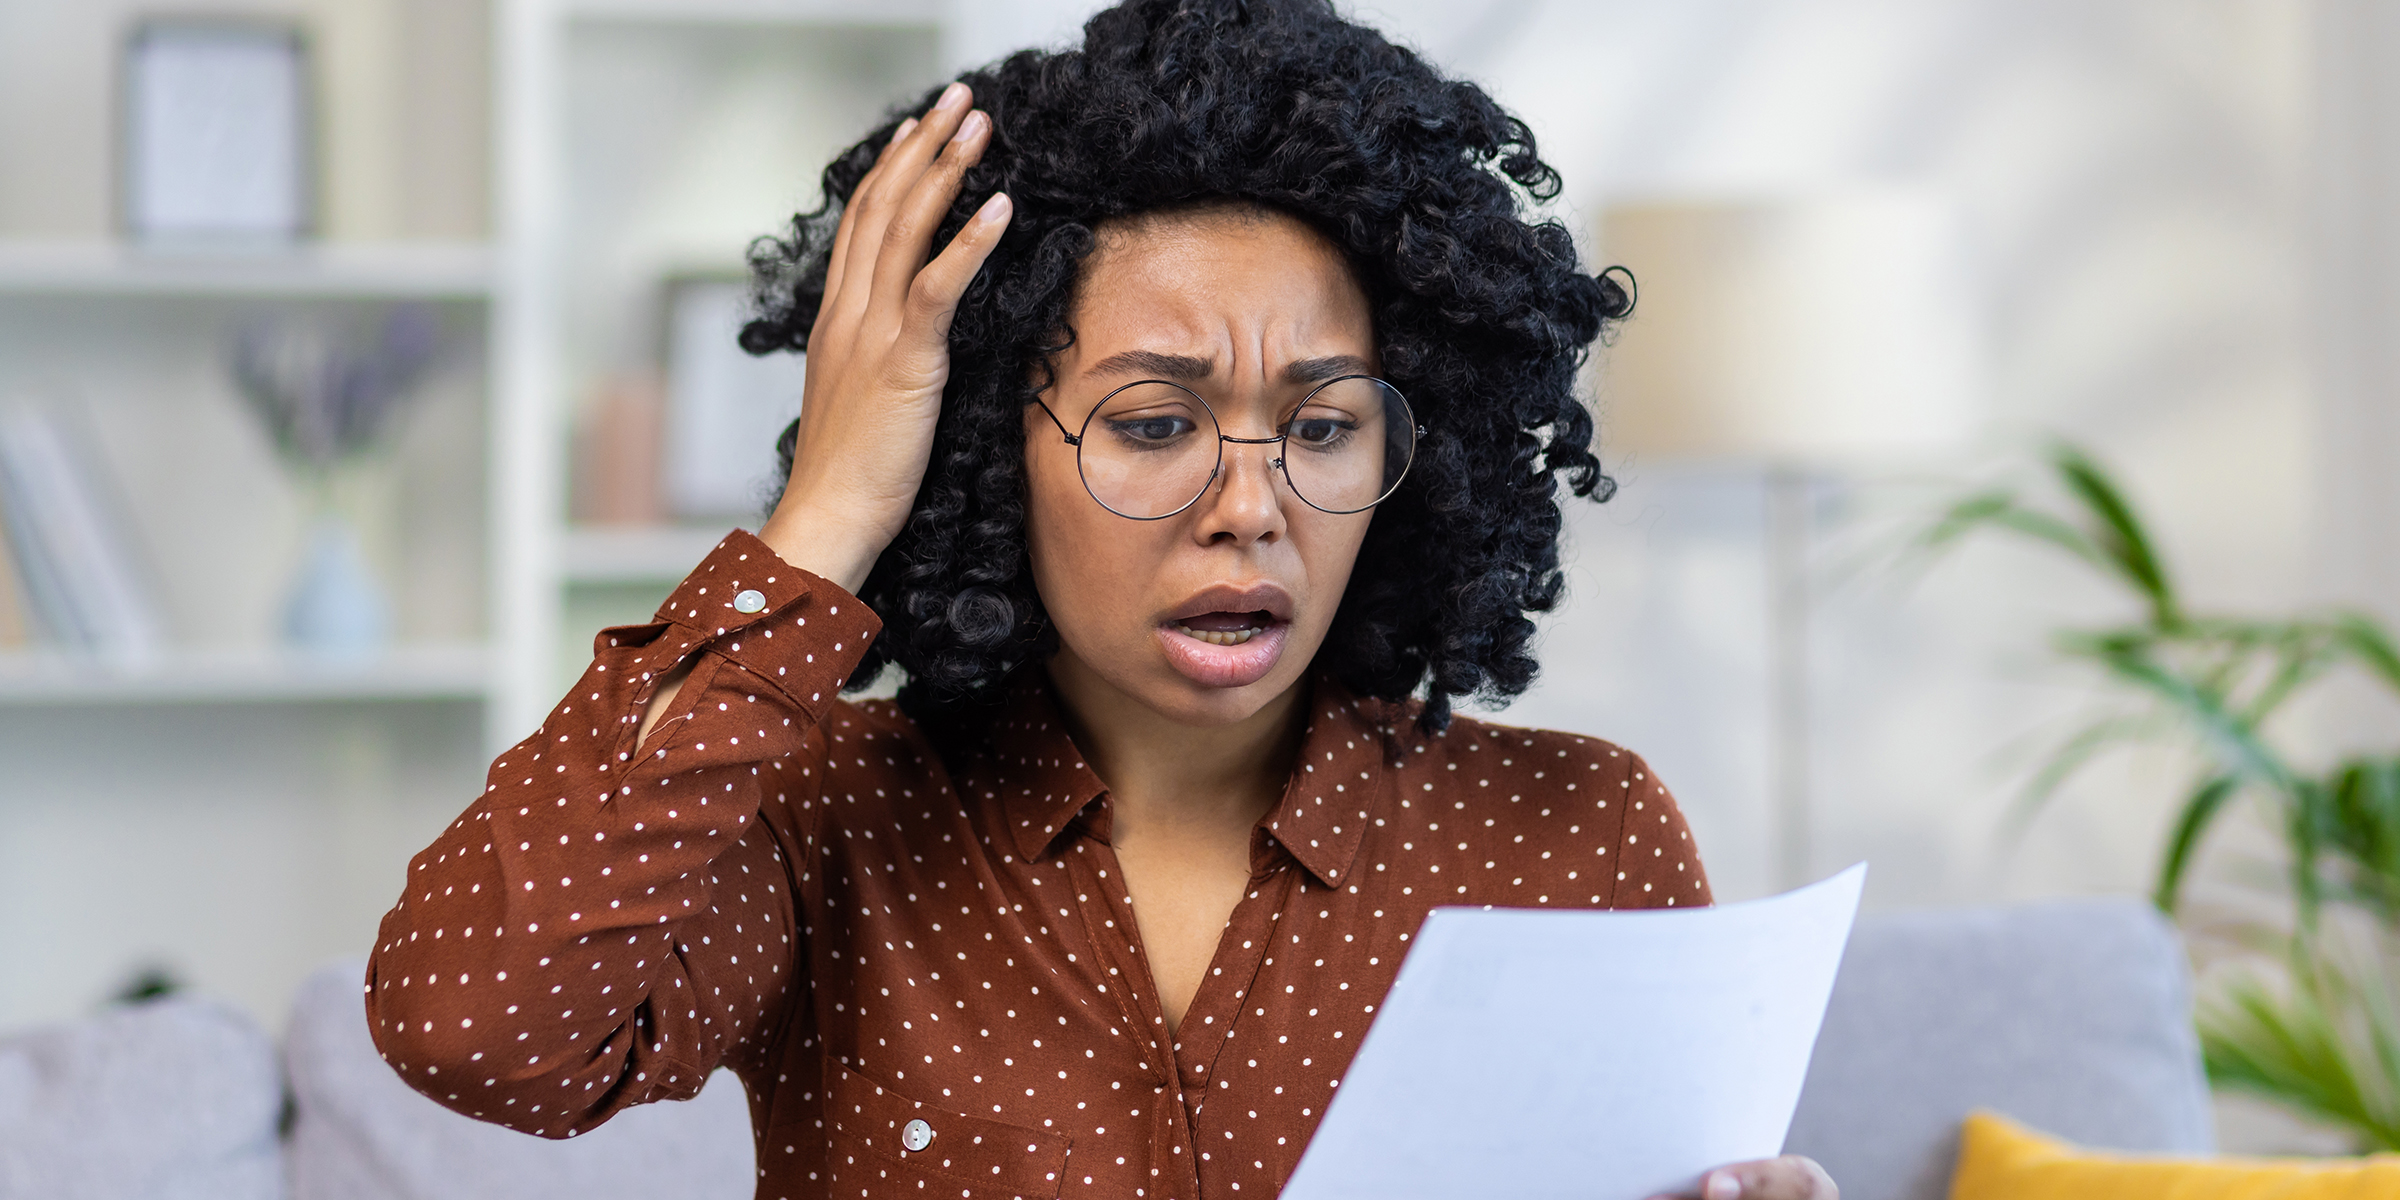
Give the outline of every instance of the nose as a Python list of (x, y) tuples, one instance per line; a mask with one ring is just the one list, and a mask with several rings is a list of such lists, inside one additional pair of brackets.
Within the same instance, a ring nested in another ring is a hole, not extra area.
[(1277, 465), (1284, 448), (1282, 443), (1248, 444), (1225, 442), (1223, 463), (1203, 498), (1194, 536), (1205, 545), (1227, 541), (1242, 545), (1277, 540), (1288, 530), (1284, 503), (1299, 501), (1290, 494)]

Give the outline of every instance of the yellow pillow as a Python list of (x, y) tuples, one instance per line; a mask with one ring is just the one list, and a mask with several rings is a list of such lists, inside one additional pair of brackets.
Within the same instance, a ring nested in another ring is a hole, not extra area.
[(2360, 1159), (2169, 1158), (2097, 1153), (2057, 1141), (1990, 1113), (1977, 1112), (1963, 1122), (1961, 1151), (1949, 1200), (2393, 1200), (2400, 1197), (2400, 1156), (2384, 1155)]

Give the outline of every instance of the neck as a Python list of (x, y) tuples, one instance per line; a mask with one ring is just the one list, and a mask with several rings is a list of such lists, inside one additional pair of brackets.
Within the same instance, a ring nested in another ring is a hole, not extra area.
[(1165, 716), (1107, 681), (1070, 651), (1064, 649), (1049, 663), (1049, 675), (1073, 737), (1111, 793), (1113, 841), (1173, 831), (1220, 830), (1247, 838), (1247, 829), (1272, 808), (1286, 787), (1304, 732), (1308, 684), (1305, 677), (1250, 716), (1222, 726), (1194, 726)]

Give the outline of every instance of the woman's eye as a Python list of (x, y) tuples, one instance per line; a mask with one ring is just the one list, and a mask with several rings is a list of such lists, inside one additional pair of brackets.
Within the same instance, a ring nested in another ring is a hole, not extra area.
[(1171, 441), (1195, 431), (1197, 425), (1188, 418), (1170, 415), (1114, 419), (1109, 421), (1110, 430), (1120, 436), (1138, 443), (1161, 443)]
[(1287, 428), (1287, 439), (1307, 446), (1326, 447), (1337, 444), (1355, 427), (1350, 421), (1328, 418), (1299, 418), (1292, 421)]

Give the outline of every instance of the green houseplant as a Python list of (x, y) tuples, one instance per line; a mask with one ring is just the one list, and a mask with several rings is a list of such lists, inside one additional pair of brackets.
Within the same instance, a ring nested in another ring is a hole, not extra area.
[(2043, 465), (2056, 490), (1996, 486), (1954, 501), (1915, 540), (1919, 552), (1938, 552), (1984, 532), (2017, 537), (2063, 553), (2130, 595), (2138, 615), (2118, 624), (2058, 631), (2053, 648), (2104, 680), (2108, 708), (2055, 745), (2031, 776), (2022, 799), (2028, 814), (2103, 754), (2137, 745), (2166, 745), (2188, 758), (2191, 780), (2167, 835), (2152, 893), (2158, 908), (2175, 916), (2197, 850), (2235, 803), (2256, 802), (2282, 837), (2292, 921), (2274, 933), (2280, 970), (2252, 970), (2213, 985), (2198, 1007), (2199, 1038), (2215, 1085), (2257, 1094), (2351, 1134), (2363, 1147), (2400, 1151), (2400, 1002), (2394, 996), (2394, 952), (2400, 949), (2400, 751), (2303, 766), (2273, 734), (2274, 721), (2296, 698), (2339, 672), (2351, 672), (2400, 697), (2400, 651), (2389, 631), (2367, 615), (2344, 611), (2265, 619), (2200, 613), (2188, 609), (2156, 544), (2125, 492), (2090, 454), (2063, 442), (2050, 448)]

